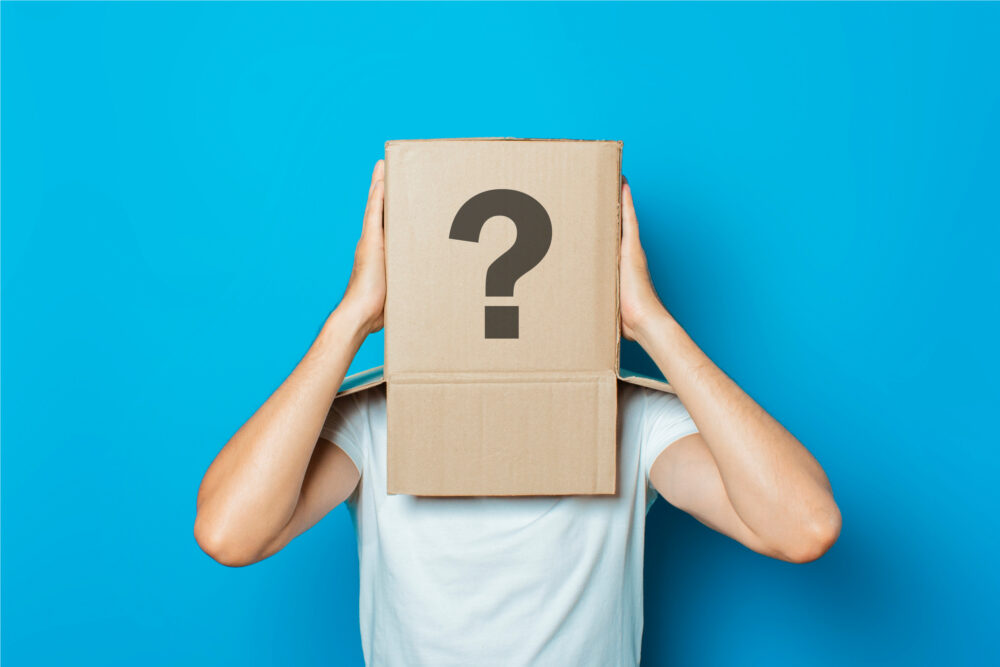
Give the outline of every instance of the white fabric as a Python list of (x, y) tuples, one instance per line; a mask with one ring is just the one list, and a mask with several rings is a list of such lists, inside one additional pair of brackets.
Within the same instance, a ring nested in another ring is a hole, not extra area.
[(643, 568), (645, 515), (657, 495), (648, 482), (649, 469), (659, 453), (676, 440), (698, 430), (677, 396), (619, 383), (619, 493), (614, 496), (499, 498), (427, 498), (386, 494), (386, 407), (384, 386), (336, 399), (321, 434), (345, 451), (361, 473), (361, 481), (347, 503), (357, 533), (360, 568), (360, 625), (365, 662), (371, 667), (567, 665), (608, 667), (639, 664), (643, 618)]

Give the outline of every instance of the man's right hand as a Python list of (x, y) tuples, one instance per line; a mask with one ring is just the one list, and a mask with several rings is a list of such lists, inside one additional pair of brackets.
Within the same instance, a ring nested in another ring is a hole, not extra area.
[(379, 160), (375, 165), (369, 190), (361, 236), (356, 247), (354, 265), (345, 294), (340, 307), (348, 311), (358, 318), (367, 334), (375, 332), (383, 328), (383, 315), (386, 292), (384, 234), (383, 225), (384, 177), (384, 160)]

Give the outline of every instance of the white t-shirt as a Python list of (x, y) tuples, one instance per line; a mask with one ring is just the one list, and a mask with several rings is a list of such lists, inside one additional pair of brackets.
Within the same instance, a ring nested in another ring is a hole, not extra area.
[(335, 400), (321, 434), (346, 452), (361, 473), (359, 485), (347, 502), (357, 535), (360, 567), (360, 628), (365, 661), (370, 667), (567, 665), (608, 667), (639, 664), (643, 623), (643, 572), (645, 515), (657, 496), (647, 478), (654, 459), (671, 443), (698, 430), (678, 397), (620, 382), (618, 420), (618, 494), (609, 496), (433, 498), (386, 494), (386, 405), (384, 385)]

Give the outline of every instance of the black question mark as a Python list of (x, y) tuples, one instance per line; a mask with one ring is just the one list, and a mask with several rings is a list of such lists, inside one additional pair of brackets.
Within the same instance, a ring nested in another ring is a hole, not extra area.
[[(552, 234), (551, 220), (539, 201), (522, 192), (509, 189), (496, 189), (479, 193), (463, 204), (453, 220), (449, 235), (450, 239), (477, 242), (485, 222), (495, 216), (503, 216), (512, 220), (516, 228), (516, 238), (514, 244), (491, 264), (487, 271), (485, 291), (486, 296), (513, 296), (515, 282), (539, 263), (546, 254), (550, 246)], [(485, 306), (485, 339), (519, 338), (518, 306)]]

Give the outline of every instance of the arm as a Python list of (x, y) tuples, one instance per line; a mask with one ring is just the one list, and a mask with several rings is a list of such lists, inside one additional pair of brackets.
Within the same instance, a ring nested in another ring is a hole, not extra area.
[(384, 251), (382, 221), (384, 165), (379, 160), (372, 176), (362, 233), (355, 255), (355, 264), (344, 298), (327, 320), (313, 344), (291, 374), (225, 445), (205, 474), (198, 495), (194, 535), (202, 549), (220, 563), (232, 566), (248, 565), (274, 554), (348, 497), (359, 482), (360, 474), (344, 451), (322, 444), (317, 448), (321, 428), (350, 363), (367, 334), (381, 329), (385, 292)]
[(700, 431), (670, 445), (655, 461), (649, 474), (654, 488), (669, 501), (711, 527), (766, 555), (794, 562), (807, 562), (822, 556), (837, 539), (842, 521), (824, 471), (802, 444), (746, 394), (705, 355), (661, 304), (651, 283), (638, 232), (638, 224), (628, 183), (622, 187), (621, 316), (623, 335), (638, 342), (666, 375)]

